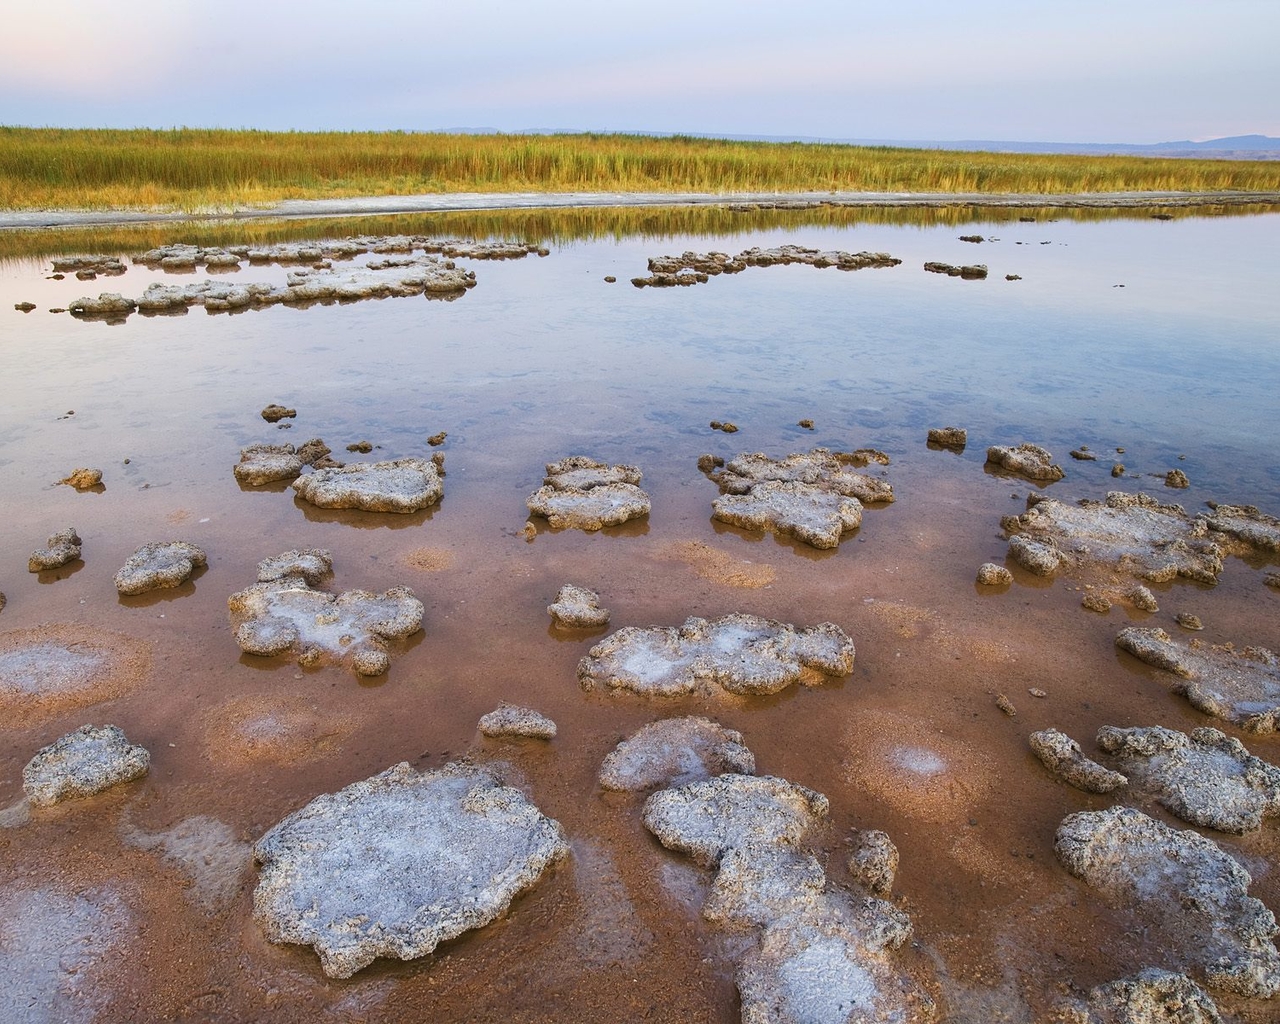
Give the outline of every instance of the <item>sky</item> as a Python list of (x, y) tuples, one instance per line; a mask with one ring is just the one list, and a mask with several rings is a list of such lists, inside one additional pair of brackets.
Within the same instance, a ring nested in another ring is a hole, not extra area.
[(992, 140), (1147, 143), (1251, 134), (1280, 135), (1280, 0), (814, 0), (669, 3), (561, 0), (253, 0), (0, 0), (6, 43), (0, 67), (0, 124), (72, 127), (205, 127), (314, 130), (570, 129), (896, 140)]

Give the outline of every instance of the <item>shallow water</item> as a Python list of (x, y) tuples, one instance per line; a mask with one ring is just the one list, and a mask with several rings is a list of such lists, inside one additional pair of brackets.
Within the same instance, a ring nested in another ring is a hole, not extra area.
[[(595, 773), (616, 742), (658, 716), (701, 713), (742, 732), (759, 770), (826, 793), (832, 817), (815, 842), (832, 881), (843, 882), (849, 829), (884, 828), (902, 851), (895, 898), (916, 924), (905, 962), (920, 969), (950, 1020), (1032, 1020), (1065, 994), (1169, 960), (1171, 938), (1073, 880), (1053, 857), (1053, 832), (1064, 814), (1113, 802), (1054, 783), (1026, 746), (1029, 732), (1055, 725), (1091, 751), (1099, 725), (1207, 725), (1156, 673), (1114, 648), (1115, 633), (1133, 621), (1178, 632), (1176, 612), (1198, 614), (1206, 641), (1280, 647), (1280, 593), (1261, 582), (1275, 561), (1229, 559), (1219, 586), (1155, 585), (1159, 613), (1082, 610), (1080, 581), (1016, 575), (1012, 588), (976, 588), (977, 566), (1005, 560), (999, 517), (1022, 509), (1033, 484), (983, 468), (986, 445), (1031, 441), (1051, 449), (1068, 476), (1043, 490), (1065, 500), (1139, 488), (1196, 511), (1209, 499), (1280, 511), (1275, 421), (1280, 365), (1275, 295), (1280, 213), (1225, 218), (992, 221), (934, 225), (794, 223), (718, 234), (560, 240), (547, 258), (467, 262), (479, 285), (455, 302), (400, 298), (335, 305), (82, 323), (45, 310), (106, 290), (138, 296), (148, 282), (192, 279), (132, 265), (123, 277), (54, 281), (36, 257), (0, 264), (0, 503), (6, 526), (0, 538), (0, 634), (64, 622), (92, 637), (121, 633), (151, 646), (110, 701), (69, 710), (63, 702), (0, 722), (0, 807), (21, 797), (21, 769), (37, 749), (85, 722), (117, 724), (153, 754), (147, 779), (0, 830), (0, 906), (41, 908), (48, 937), (0, 947), (0, 962), (22, 965), (107, 914), (112, 922), (98, 959), (0, 993), (0, 1007), (46, 993), (58, 1019), (323, 1020), (738, 1020), (732, 965), (749, 939), (717, 932), (698, 916), (709, 875), (661, 848), (639, 823), (640, 798), (600, 791)], [(308, 800), (407, 759), (424, 769), (464, 756), (509, 763), (512, 778), (567, 831), (575, 853), (498, 922), (411, 964), (381, 961), (344, 982), (325, 979), (310, 948), (269, 945), (251, 916), (253, 869), (237, 875), (233, 852)], [(616, 629), (743, 611), (804, 625), (833, 620), (852, 635), (859, 654), (850, 678), (765, 698), (692, 697), (660, 701), (579, 689), (574, 667), (603, 631), (557, 631), (544, 611), (565, 581), (597, 589)], [(391, 672), (376, 679), (240, 654), (229, 630), (226, 597), (255, 581), (258, 560), (296, 546), (331, 550), (335, 590), (410, 585), (425, 604), (424, 632), (394, 650)], [(711, 522), (714, 487), (695, 467), (699, 454), (786, 453), (818, 446), (885, 450), (896, 503), (867, 509), (862, 527), (829, 553)], [(243, 445), (322, 438), (345, 460), (427, 455), (426, 436), (447, 430), (445, 498), (432, 510), (407, 516), (319, 511), (282, 486), (241, 489), (230, 472)], [(545, 462), (576, 453), (640, 466), (654, 508), (647, 520), (597, 534), (522, 528)], [(802, 266), (757, 268), (684, 289), (633, 289), (650, 255), (790, 244), (891, 253), (902, 266), (845, 273)], [(210, 564), (180, 588), (120, 599), (111, 577), (138, 545), (171, 538), (199, 544)], [(1254, 874), (1253, 894), (1280, 910), (1280, 843), (1274, 824), (1249, 837), (1209, 833)], [(553, 743), (484, 739), (475, 724), (502, 699), (537, 708), (560, 725)], [(190, 818), (218, 822), (218, 885), (138, 836), (180, 835)], [(84, 561), (28, 575), (26, 556), (67, 525), (84, 539)], [(926, 428), (954, 424), (970, 430), (963, 455), (926, 448)], [(985, 282), (924, 273), (927, 260), (989, 265)], [(103, 469), (103, 489), (83, 494), (54, 483), (81, 465)], [(1270, 1020), (1268, 1003), (1218, 995), (1231, 1020)], [(258, 411), (271, 401), (298, 408), (289, 430), (264, 423)], [(1244, 737), (1252, 753), (1280, 763), (1280, 738)], [(283, 281), (282, 268), (244, 265), (234, 279)], [(1169, 492), (1163, 475), (1183, 468), (1192, 487)], [(368, 457), (342, 450), (361, 439), (376, 445)], [(995, 708), (997, 692), (1013, 700), (1016, 718)], [(710, 431), (711, 420), (733, 420), (737, 434)], [(1087, 444), (1098, 462), (1066, 457)]]

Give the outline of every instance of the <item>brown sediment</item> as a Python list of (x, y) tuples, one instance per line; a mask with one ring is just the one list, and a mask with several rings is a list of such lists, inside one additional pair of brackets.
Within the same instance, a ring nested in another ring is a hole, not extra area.
[(736, 559), (727, 553), (699, 541), (690, 540), (666, 544), (659, 549), (658, 557), (667, 560), (675, 560), (684, 563), (701, 578), (733, 587), (753, 589), (768, 586), (775, 582), (777, 574), (773, 565)]
[(427, 572), (439, 572), (452, 568), (455, 563), (455, 554), (451, 549), (427, 547), (421, 547), (408, 552), (403, 559), (404, 564), (412, 568)]
[(210, 761), (269, 762), (284, 765), (306, 763), (334, 752), (357, 726), (359, 714), (338, 713), (304, 697), (274, 696), (239, 696), (209, 709), (202, 717), (205, 754)]
[(141, 640), (86, 625), (54, 623), (0, 634), (0, 704), (7, 726), (21, 726), (65, 711), (111, 700), (145, 681), (151, 670), (151, 647)]

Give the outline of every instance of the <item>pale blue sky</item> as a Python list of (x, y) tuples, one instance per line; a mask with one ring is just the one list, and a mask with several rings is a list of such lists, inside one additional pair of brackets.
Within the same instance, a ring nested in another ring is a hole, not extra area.
[(568, 128), (892, 139), (967, 139), (1145, 143), (1251, 133), (1280, 136), (1280, 0), (1071, 0), (923, 0), (767, 3), (708, 0), (691, 3), (470, 0), (416, 3), (387, 0), (204, 0), (53, 0), (0, 0), (7, 45), (0, 70), (0, 124), (125, 127), (178, 125), (276, 129)]

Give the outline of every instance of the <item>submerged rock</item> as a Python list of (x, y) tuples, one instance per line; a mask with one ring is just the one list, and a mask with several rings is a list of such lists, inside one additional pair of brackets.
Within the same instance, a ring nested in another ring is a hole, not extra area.
[(79, 491), (87, 490), (99, 486), (102, 482), (102, 471), (94, 468), (78, 468), (66, 477), (62, 479), (57, 483), (68, 485)]
[(1134, 976), (1098, 986), (1090, 990), (1087, 1002), (1066, 1008), (1057, 1018), (1064, 1024), (1221, 1024), (1221, 1018), (1213, 1001), (1203, 989), (1184, 975), (1156, 968), (1145, 968)]
[(332, 659), (347, 664), (360, 676), (376, 676), (387, 671), (391, 663), (386, 644), (406, 638), (420, 630), (424, 607), (409, 587), (397, 586), (379, 594), (355, 589), (335, 595), (310, 587), (302, 575), (288, 575), (256, 584), (231, 596), (228, 600), (236, 642), (245, 653), (264, 656), (292, 653), (303, 666), (315, 666)]
[(1110, 492), (1104, 501), (1082, 500), (1074, 506), (1046, 497), (1021, 515), (1005, 517), (1001, 525), (1010, 534), (1009, 553), (1024, 567), (1041, 575), (1052, 575), (1061, 570), (1105, 569), (1110, 572), (1121, 572), (1148, 582), (1168, 582), (1180, 577), (1214, 585), (1222, 569), (1222, 548), (1203, 520), (1189, 518), (1179, 505), (1162, 505), (1147, 495)]
[(1176, 816), (1193, 824), (1239, 835), (1261, 829), (1264, 819), (1280, 815), (1280, 769), (1250, 754), (1240, 741), (1212, 728), (1201, 727), (1189, 735), (1163, 727), (1129, 728), (1103, 727), (1097, 734), (1098, 745), (1117, 758), (1134, 782), (1151, 792), (1157, 801)]
[(852, 671), (855, 653), (853, 641), (832, 622), (801, 630), (791, 625), (746, 614), (732, 614), (713, 620), (691, 617), (680, 627), (624, 627), (602, 640), (580, 661), (577, 672), (580, 683), (585, 690), (600, 686), (612, 692), (627, 690), (641, 695), (670, 696), (696, 692), (709, 693), (720, 687), (734, 694), (767, 694), (777, 692), (797, 682), (812, 686)]
[(80, 558), (82, 551), (82, 542), (73, 526), (58, 532), (49, 537), (45, 548), (38, 549), (31, 554), (28, 564), (29, 572), (37, 572), (61, 567)]
[(321, 508), (334, 509), (356, 509), (373, 512), (411, 513), (426, 508), (440, 500), (443, 494), (443, 483), (437, 462), (411, 457), (388, 461), (322, 469), (298, 478), (292, 485), (300, 497)]
[(23, 791), (34, 806), (51, 806), (64, 800), (95, 795), (115, 785), (140, 778), (148, 772), (150, 756), (145, 748), (129, 743), (123, 731), (115, 725), (99, 726), (85, 725), (40, 750), (23, 769)]
[(1128, 780), (1125, 775), (1108, 769), (1085, 756), (1078, 743), (1057, 729), (1048, 729), (1030, 734), (1029, 741), (1032, 750), (1050, 772), (1067, 783), (1086, 792), (1107, 793), (1127, 784)]
[(662, 720), (648, 724), (622, 742), (604, 759), (599, 774), (599, 782), (604, 789), (618, 791), (639, 791), (658, 787), (678, 786), (728, 773), (751, 775), (755, 770), (755, 757), (745, 745), (742, 734), (701, 717), (683, 717)]
[(275, 825), (253, 847), (262, 872), (254, 896), (254, 915), (271, 941), (312, 944), (328, 977), (348, 978), (381, 956), (410, 960), (427, 955), (440, 943), (487, 924), (505, 912), (515, 896), (534, 885), (546, 869), (569, 853), (562, 829), (514, 789), (504, 786), (486, 770), (458, 763), (421, 775), (403, 762), (371, 778), (321, 796)]
[(194, 545), (179, 541), (149, 543), (138, 548), (115, 575), (114, 582), (121, 595), (134, 596), (156, 589), (176, 587), (189, 578), (196, 568), (206, 566), (207, 560), (204, 551)]
[(1172, 689), (1204, 713), (1236, 723), (1249, 732), (1264, 734), (1275, 732), (1280, 714), (1280, 662), (1271, 651), (1260, 647), (1247, 647), (1240, 652), (1230, 645), (1206, 645), (1195, 639), (1186, 644), (1173, 640), (1163, 629), (1128, 627), (1117, 636), (1115, 644), (1146, 663), (1175, 674)]
[(609, 621), (610, 611), (600, 605), (599, 595), (590, 589), (570, 584), (566, 584), (560, 588), (555, 602), (547, 607), (548, 613), (552, 618), (555, 625), (568, 628), (589, 628), (603, 626)]
[(1270, 997), (1280, 990), (1280, 957), (1272, 940), (1277, 931), (1276, 918), (1260, 901), (1246, 895), (1252, 877), (1216, 843), (1190, 830), (1174, 830), (1132, 808), (1123, 807), (1081, 812), (1066, 816), (1056, 832), (1055, 853), (1068, 871), (1119, 904), (1133, 906), (1145, 920), (1157, 926), (1171, 961), (1178, 961), (1203, 973), (1209, 986), (1249, 996)]
[(532, 709), (506, 704), (502, 704), (499, 708), (481, 717), (479, 724), (480, 731), (488, 737), (514, 736), (547, 740), (554, 739), (558, 731), (555, 722)]
[(967, 429), (949, 426), (941, 428), (929, 428), (926, 442), (945, 448), (962, 449), (967, 445)]
[(293, 481), (302, 473), (303, 463), (292, 444), (278, 445), (255, 443), (241, 450), (239, 463), (232, 468), (238, 482), (253, 486), (285, 480)]
[(990, 446), (987, 451), (987, 462), (996, 464), (1009, 471), (1025, 477), (1033, 481), (1055, 482), (1066, 476), (1061, 467), (1052, 462), (1053, 455), (1045, 449), (1030, 443), (1024, 443), (1015, 447), (1005, 446)]
[(528, 497), (526, 504), (532, 513), (547, 518), (552, 527), (595, 531), (608, 526), (615, 526), (649, 514), (651, 507), (649, 496), (639, 487), (641, 473), (636, 467), (627, 465), (608, 465), (585, 456), (573, 456), (546, 465), (545, 484)]

